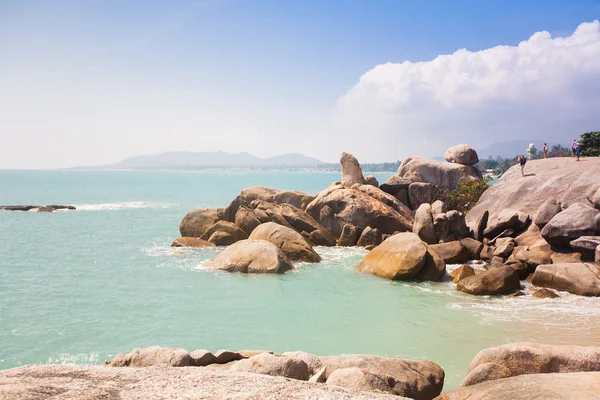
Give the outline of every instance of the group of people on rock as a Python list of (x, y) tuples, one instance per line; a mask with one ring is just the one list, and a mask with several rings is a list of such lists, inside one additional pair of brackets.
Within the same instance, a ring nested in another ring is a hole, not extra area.
[[(571, 145), (572, 158), (576, 158), (576, 162), (580, 160), (581, 149), (581, 145), (575, 138)], [(524, 168), (527, 160), (525, 156), (521, 155), (518, 158), (518, 160), (520, 165), (521, 171), (522, 176), (524, 176)], [(548, 158), (548, 147), (546, 142), (542, 149), (544, 159)]]

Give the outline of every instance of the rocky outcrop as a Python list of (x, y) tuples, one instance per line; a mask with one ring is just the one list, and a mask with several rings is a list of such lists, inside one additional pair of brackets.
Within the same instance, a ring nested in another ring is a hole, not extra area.
[(290, 357), (304, 361), (307, 364), (308, 368), (309, 375), (314, 376), (322, 367), (322, 363), (320, 359), (316, 355), (308, 353), (301, 351), (296, 351), (292, 352), (285, 352), (281, 355), (285, 356)]
[(363, 231), (357, 243), (357, 246), (364, 247), (369, 250), (371, 250), (376, 246), (382, 243), (382, 235), (380, 231), (376, 228), (366, 227)]
[(357, 159), (351, 154), (343, 152), (340, 157), (340, 161), (342, 173), (342, 180), (341, 182), (342, 186), (349, 187), (357, 183), (360, 184), (365, 184), (365, 180), (363, 176), (361, 167)]
[(580, 400), (594, 399), (600, 391), (600, 372), (582, 372), (565, 374), (556, 373), (527, 375), (493, 380), (470, 386), (461, 387), (438, 397), (434, 400), (500, 400), (527, 399)]
[(42, 213), (52, 212), (66, 210), (76, 210), (76, 207), (71, 205), (16, 205), (14, 206), (0, 206), (0, 210), (11, 211), (39, 212)]
[(430, 247), (439, 257), (443, 259), (445, 263), (450, 264), (458, 264), (466, 262), (469, 258), (469, 254), (466, 248), (458, 241), (451, 241), (453, 242), (443, 243), (432, 245)]
[(475, 273), (474, 269), (470, 266), (466, 264), (464, 264), (450, 273), (450, 275), (452, 278), (452, 282), (457, 283), (464, 279), (475, 275)]
[(238, 352), (236, 352), (226, 349), (220, 349), (222, 350), (218, 350), (215, 354), (217, 364), (227, 364), (233, 361), (237, 361), (243, 359), (241, 358), (245, 358)]
[(533, 221), (540, 229), (544, 227), (554, 216), (562, 211), (561, 205), (557, 203), (556, 199), (552, 198), (542, 203), (535, 213), (533, 217)]
[(293, 379), (307, 381), (309, 378), (309, 372), (307, 364), (303, 361), (297, 358), (280, 355), (275, 355), (267, 353), (262, 353), (240, 361), (231, 366), (231, 371), (236, 372), (243, 372), (275, 376), (279, 376)]
[[(308, 205), (306, 212), (337, 238), (341, 236), (343, 227), (348, 224), (353, 225), (363, 230), (369, 226), (377, 229), (383, 234), (391, 234), (395, 232), (401, 232), (412, 231), (413, 217), (407, 213), (402, 214), (375, 198), (359, 190), (335, 185), (322, 192)], [(367, 186), (373, 190), (380, 190), (371, 186)]]
[(195, 237), (181, 237), (174, 240), (171, 244), (172, 247), (187, 247), (196, 248), (211, 247), (215, 247), (215, 244)]
[(518, 273), (510, 266), (491, 269), (466, 278), (458, 282), (457, 286), (457, 290), (470, 294), (477, 295), (490, 295), (505, 294), (520, 288), (520, 283)]
[(401, 400), (397, 396), (358, 391), (346, 388), (317, 384), (266, 375), (241, 373), (204, 368), (174, 368), (163, 366), (144, 368), (105, 368), (93, 366), (41, 365), (32, 365), (0, 371), (0, 399), (29, 399), (33, 400), (53, 398), (87, 400), (108, 399), (188, 399), (285, 400), (359, 400), (378, 399)]
[[(365, 392), (370, 392), (387, 393), (395, 395), (402, 393), (402, 386), (398, 384), (394, 378), (384, 375), (375, 374), (364, 369), (354, 367), (352, 368), (343, 368), (335, 370), (329, 377), (325, 383), (329, 386), (336, 386), (343, 387)], [(396, 388), (397, 385), (401, 387)]]
[(256, 273), (284, 273), (289, 270), (293, 269), (291, 262), (281, 249), (272, 243), (264, 240), (242, 240), (230, 246), (224, 250), (215, 258), (206, 262), (203, 266), (208, 269), (222, 270), (229, 272)]
[(434, 185), (430, 183), (424, 182), (414, 182), (409, 186), (408, 193), (409, 203), (412, 210), (418, 209), (422, 204), (427, 203), (432, 203), (434, 200), (436, 189)]
[[(534, 343), (513, 343), (486, 349), (477, 354), (469, 366), (463, 387), (470, 380), (470, 376), (478, 367), (488, 364), (492, 364), (506, 368), (509, 374), (506, 376), (514, 376), (530, 374), (551, 373), (566, 373), (600, 371), (600, 347), (589, 347), (569, 345), (550, 345)], [(478, 383), (484, 381), (480, 379)]]
[(351, 224), (347, 224), (343, 226), (342, 231), (339, 238), (337, 242), (339, 246), (355, 246), (359, 240), (362, 230), (359, 228)]
[(478, 163), (479, 159), (477, 153), (473, 148), (466, 144), (460, 144), (449, 148), (446, 152), (444, 157), (447, 162), (460, 164), (472, 166)]
[(571, 158), (556, 157), (547, 159), (533, 160), (526, 163), (526, 176), (522, 176), (518, 165), (511, 167), (497, 182), (484, 192), (475, 207), (471, 209), (467, 215), (467, 223), (472, 229), (476, 220), (486, 211), (490, 212), (490, 221), (505, 209), (510, 209), (534, 215), (544, 201), (554, 199), (559, 203), (569, 205), (575, 203), (590, 204), (586, 198), (586, 193), (589, 188), (598, 183), (598, 172), (600, 168), (600, 157), (588, 157), (584, 163), (573, 162)]
[(397, 176), (417, 182), (423, 182), (432, 184), (444, 191), (450, 191), (455, 189), (463, 181), (472, 181), (482, 179), (481, 172), (474, 167), (460, 164), (442, 162), (419, 157), (406, 157), (403, 161), (397, 173)]
[(504, 209), (493, 218), (488, 219), (487, 226), (483, 233), (484, 237), (489, 238), (494, 238), (501, 234), (504, 231), (510, 230), (514, 233), (522, 231), (528, 226), (530, 219), (528, 214), (518, 211), (510, 209)]
[(467, 251), (469, 259), (476, 260), (480, 258), (481, 252), (483, 248), (483, 243), (470, 237), (465, 237), (467, 238), (460, 239), (460, 243)]
[(188, 352), (184, 349), (172, 348), (164, 348), (156, 346), (145, 348), (137, 348), (126, 354), (120, 353), (107, 365), (113, 367), (136, 367), (138, 368), (164, 364), (173, 367), (179, 367), (194, 366), (194, 361)]
[(465, 222), (465, 216), (463, 213), (456, 210), (452, 210), (447, 212), (435, 214), (433, 218), (434, 227), (438, 241), (445, 242), (455, 241), (469, 236), (470, 232)]
[(594, 236), (596, 232), (600, 232), (600, 227), (596, 218), (600, 213), (600, 211), (587, 205), (575, 203), (553, 217), (544, 227), (541, 231), (543, 238), (549, 243), (554, 246), (568, 248), (571, 241), (583, 236)]
[(196, 350), (190, 353), (190, 357), (191, 357), (193, 361), (193, 365), (197, 367), (201, 367), (216, 363), (217, 363), (217, 358), (214, 354), (207, 350), (201, 349), (203, 350)]
[(437, 244), (438, 241), (434, 227), (431, 209), (431, 205), (427, 203), (422, 203), (416, 211), (415, 214), (413, 226), (413, 232), (417, 234), (423, 241), (429, 244)]
[(379, 187), (379, 183), (377, 179), (372, 175), (370, 175), (365, 178), (365, 184), (370, 185), (375, 187)]
[(532, 279), (532, 284), (536, 286), (544, 287), (562, 291), (566, 291), (575, 294), (587, 296), (600, 296), (600, 267), (598, 264), (586, 263), (558, 263), (549, 265), (539, 265), (536, 269)]
[(510, 377), (511, 373), (509, 369), (502, 365), (491, 363), (483, 363), (478, 365), (470, 371), (462, 382), (461, 386), (470, 386), (487, 381), (500, 379)]
[(290, 228), (272, 222), (268, 222), (258, 226), (252, 233), (249, 238), (251, 240), (265, 240), (274, 244), (286, 254), (290, 260), (309, 262), (317, 262), (321, 261), (321, 257), (315, 252), (311, 246), (302, 235)]
[(196, 209), (189, 212), (184, 216), (179, 226), (180, 232), (182, 237), (201, 237), (209, 228), (222, 219), (223, 209), (209, 208), (203, 208), (199, 209)]
[(600, 244), (600, 236), (583, 236), (570, 242), (570, 247), (574, 250), (580, 253), (584, 256), (588, 258), (593, 260), (595, 256), (596, 250)]
[[(428, 278), (432, 275), (437, 276), (438, 280), (442, 278), (445, 271), (445, 264), (441, 263), (437, 254), (430, 254), (432, 252), (424, 242), (414, 233), (399, 233), (388, 238), (381, 244), (373, 249), (363, 260), (359, 266), (359, 271), (366, 273), (373, 274), (383, 278), (394, 280), (419, 280), (419, 273), (423, 270)], [(441, 265), (443, 265), (443, 271), (440, 272)]]
[(273, 202), (277, 204), (289, 204), (302, 210), (304, 210), (309, 203), (316, 197), (299, 191), (281, 191), (273, 196)]
[(444, 380), (444, 371), (435, 363), (428, 361), (420, 361), (406, 360), (398, 358), (388, 358), (366, 355), (345, 355), (339, 356), (321, 357), (321, 361), (326, 368), (327, 382), (337, 370), (351, 368), (358, 368), (380, 376), (388, 376), (392, 378), (396, 381), (397, 395), (404, 396), (412, 399), (419, 400), (432, 399), (441, 392)]
[(545, 252), (546, 251), (521, 249), (513, 254), (512, 258), (525, 264), (529, 272), (533, 273), (539, 265), (548, 264), (552, 264), (552, 260), (549, 253)]
[(206, 230), (201, 237), (201, 239), (213, 243), (218, 246), (225, 245), (229, 245), (238, 241), (243, 240), (248, 238), (248, 234), (232, 222), (224, 221), (222, 220), (217, 222)]
[(535, 298), (540, 298), (544, 299), (549, 298), (559, 298), (560, 296), (553, 291), (545, 288), (539, 288), (533, 290), (531, 295)]

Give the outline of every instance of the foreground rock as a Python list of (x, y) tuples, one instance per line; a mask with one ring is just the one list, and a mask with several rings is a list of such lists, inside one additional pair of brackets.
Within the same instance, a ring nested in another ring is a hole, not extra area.
[(361, 368), (354, 367), (352, 368), (343, 368), (335, 370), (329, 377), (326, 382), (328, 386), (337, 386), (354, 389), (354, 390), (376, 392), (380, 393), (399, 394), (403, 392), (401, 384), (397, 383), (395, 379), (386, 375), (381, 375), (373, 373)]
[(321, 261), (321, 257), (313, 250), (312, 246), (308, 243), (304, 237), (292, 229), (272, 222), (268, 222), (258, 226), (252, 233), (249, 238), (251, 240), (265, 240), (274, 244), (278, 247), (292, 260), (308, 262), (317, 262)]
[(342, 185), (346, 187), (350, 187), (356, 183), (361, 184), (365, 184), (365, 180), (359, 163), (357, 159), (351, 154), (343, 152), (340, 157), (340, 161), (342, 173)]
[(421, 240), (417, 234), (408, 232), (394, 235), (387, 239), (381, 244), (373, 249), (363, 260), (359, 266), (359, 271), (366, 273), (373, 274), (383, 278), (394, 280), (441, 280), (445, 272), (445, 263)]
[(593, 260), (597, 249), (600, 245), (600, 236), (583, 236), (570, 242), (570, 247), (574, 250), (580, 253), (584, 256)]
[(552, 245), (559, 247), (568, 248), (571, 241), (583, 236), (594, 236), (600, 228), (597, 224), (596, 216), (600, 214), (600, 211), (587, 205), (575, 203), (553, 217), (544, 227), (541, 231), (543, 238)]
[[(339, 356), (321, 357), (321, 361), (326, 368), (327, 380), (339, 369), (357, 368), (379, 376), (374, 378), (368, 375), (363, 379), (354, 372), (352, 374), (358, 382), (371, 381), (376, 381), (386, 376), (394, 379), (395, 383), (387, 387), (394, 387), (394, 393), (417, 400), (432, 399), (441, 392), (444, 380), (444, 370), (432, 361), (416, 361), (397, 358), (388, 358), (366, 355), (345, 355)], [(348, 373), (344, 379), (348, 379)]]
[(13, 206), (0, 206), (0, 210), (11, 211), (39, 212), (51, 212), (63, 210), (76, 210), (76, 207), (71, 205), (17, 205)]
[(309, 378), (309, 370), (308, 365), (304, 361), (297, 358), (287, 356), (268, 354), (270, 353), (262, 353), (240, 361), (232, 366), (231, 371), (238, 372), (245, 372), (275, 376), (279, 376), (299, 380), (307, 381)]
[(145, 368), (118, 368), (84, 367), (56, 365), (33, 365), (0, 371), (0, 399), (20, 399), (39, 400), (51, 398), (88, 400), (105, 399), (109, 400), (182, 399), (192, 400), (209, 399), (232, 399), (249, 400), (254, 399), (277, 400), (355, 400), (380, 399), (401, 400), (396, 396), (372, 393), (319, 384), (313, 384), (296, 380), (257, 374), (238, 373), (197, 367), (173, 368), (164, 366)]
[(509, 292), (520, 288), (519, 274), (511, 266), (495, 268), (460, 280), (457, 285), (457, 290), (470, 294), (477, 295), (488, 295), (505, 294)]
[(469, 383), (475, 384), (484, 381), (479, 378), (476, 383), (472, 378), (473, 373), (487, 365), (492, 369), (501, 370), (511, 376), (546, 373), (566, 373), (600, 371), (600, 346), (549, 345), (534, 343), (512, 343), (486, 349), (477, 354), (469, 366), (463, 386)]
[(195, 248), (212, 247), (217, 246), (213, 243), (203, 240), (199, 238), (191, 237), (182, 237), (174, 240), (171, 244), (172, 247), (188, 247)]
[(460, 144), (449, 148), (446, 152), (444, 157), (447, 162), (473, 166), (479, 162), (479, 159), (477, 153), (473, 148), (466, 144)]
[(501, 211), (508, 208), (534, 216), (542, 203), (548, 199), (553, 199), (562, 204), (580, 203), (589, 205), (586, 195), (587, 190), (598, 182), (598, 171), (600, 171), (600, 157), (588, 157), (584, 163), (573, 162), (571, 158), (556, 157), (547, 159), (535, 160), (527, 162), (525, 169), (526, 176), (522, 178), (519, 165), (514, 166), (504, 173), (502, 177), (484, 193), (476, 205), (467, 215), (467, 224), (472, 228), (485, 211), (489, 211), (490, 220), (494, 219)]
[(575, 294), (587, 296), (600, 296), (600, 265), (591, 263), (559, 263), (548, 265), (539, 265), (536, 269), (532, 279), (532, 284), (536, 286), (544, 287), (562, 291), (566, 291)]
[(230, 246), (224, 250), (215, 258), (206, 262), (203, 266), (209, 269), (221, 270), (229, 272), (256, 273), (284, 273), (289, 270), (293, 269), (291, 262), (281, 249), (272, 243), (264, 240), (243, 240)]
[(600, 392), (600, 372), (580, 372), (567, 374), (557, 373), (525, 375), (489, 381), (477, 385), (462, 387), (437, 397), (436, 400), (527, 400), (531, 399), (542, 400), (584, 400), (597, 399)]
[(156, 346), (145, 348), (137, 348), (126, 354), (119, 353), (108, 365), (115, 367), (146, 367), (163, 364), (174, 367), (180, 367), (193, 366), (195, 361), (186, 350), (175, 348), (165, 348)]

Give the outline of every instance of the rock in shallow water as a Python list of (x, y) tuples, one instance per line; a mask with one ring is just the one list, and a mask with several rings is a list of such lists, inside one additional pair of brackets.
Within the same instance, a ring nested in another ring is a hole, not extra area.
[(321, 257), (315, 252), (311, 246), (302, 235), (290, 228), (272, 222), (268, 222), (258, 226), (250, 235), (249, 240), (265, 240), (274, 244), (278, 247), (292, 260), (308, 262), (317, 262), (321, 261)]
[(532, 279), (532, 285), (545, 287), (561, 291), (566, 291), (575, 294), (587, 296), (600, 296), (600, 267), (598, 264), (586, 263), (559, 263), (548, 265), (539, 265), (536, 269)]
[(506, 267), (494, 268), (464, 279), (458, 282), (457, 286), (457, 290), (474, 295), (489, 295), (504, 294), (520, 288), (520, 283), (518, 274), (512, 267), (508, 266)]
[(209, 269), (221, 270), (229, 272), (256, 273), (284, 273), (294, 268), (287, 256), (277, 246), (270, 242), (263, 240), (242, 240), (230, 246), (224, 250), (215, 258), (206, 262), (203, 266)]

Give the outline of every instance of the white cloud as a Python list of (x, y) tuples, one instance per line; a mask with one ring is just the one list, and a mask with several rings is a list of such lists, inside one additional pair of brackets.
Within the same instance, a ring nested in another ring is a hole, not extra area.
[[(516, 46), (499, 46), (476, 52), (461, 49), (449, 55), (441, 55), (430, 61), (381, 64), (366, 72), (352, 89), (338, 101), (336, 115), (337, 126), (349, 134), (359, 133), (368, 134), (365, 138), (383, 140), (397, 146), (388, 146), (384, 159), (400, 158), (409, 154), (434, 155), (442, 154), (446, 147), (457, 142), (466, 142), (480, 146), (513, 138), (537, 138), (543, 141), (569, 142), (571, 138), (586, 130), (600, 128), (600, 23), (595, 21), (590, 23), (582, 23), (571, 36), (553, 38), (549, 32), (538, 32)], [(358, 144), (356, 150), (367, 158), (381, 158), (381, 154), (370, 153)]]

